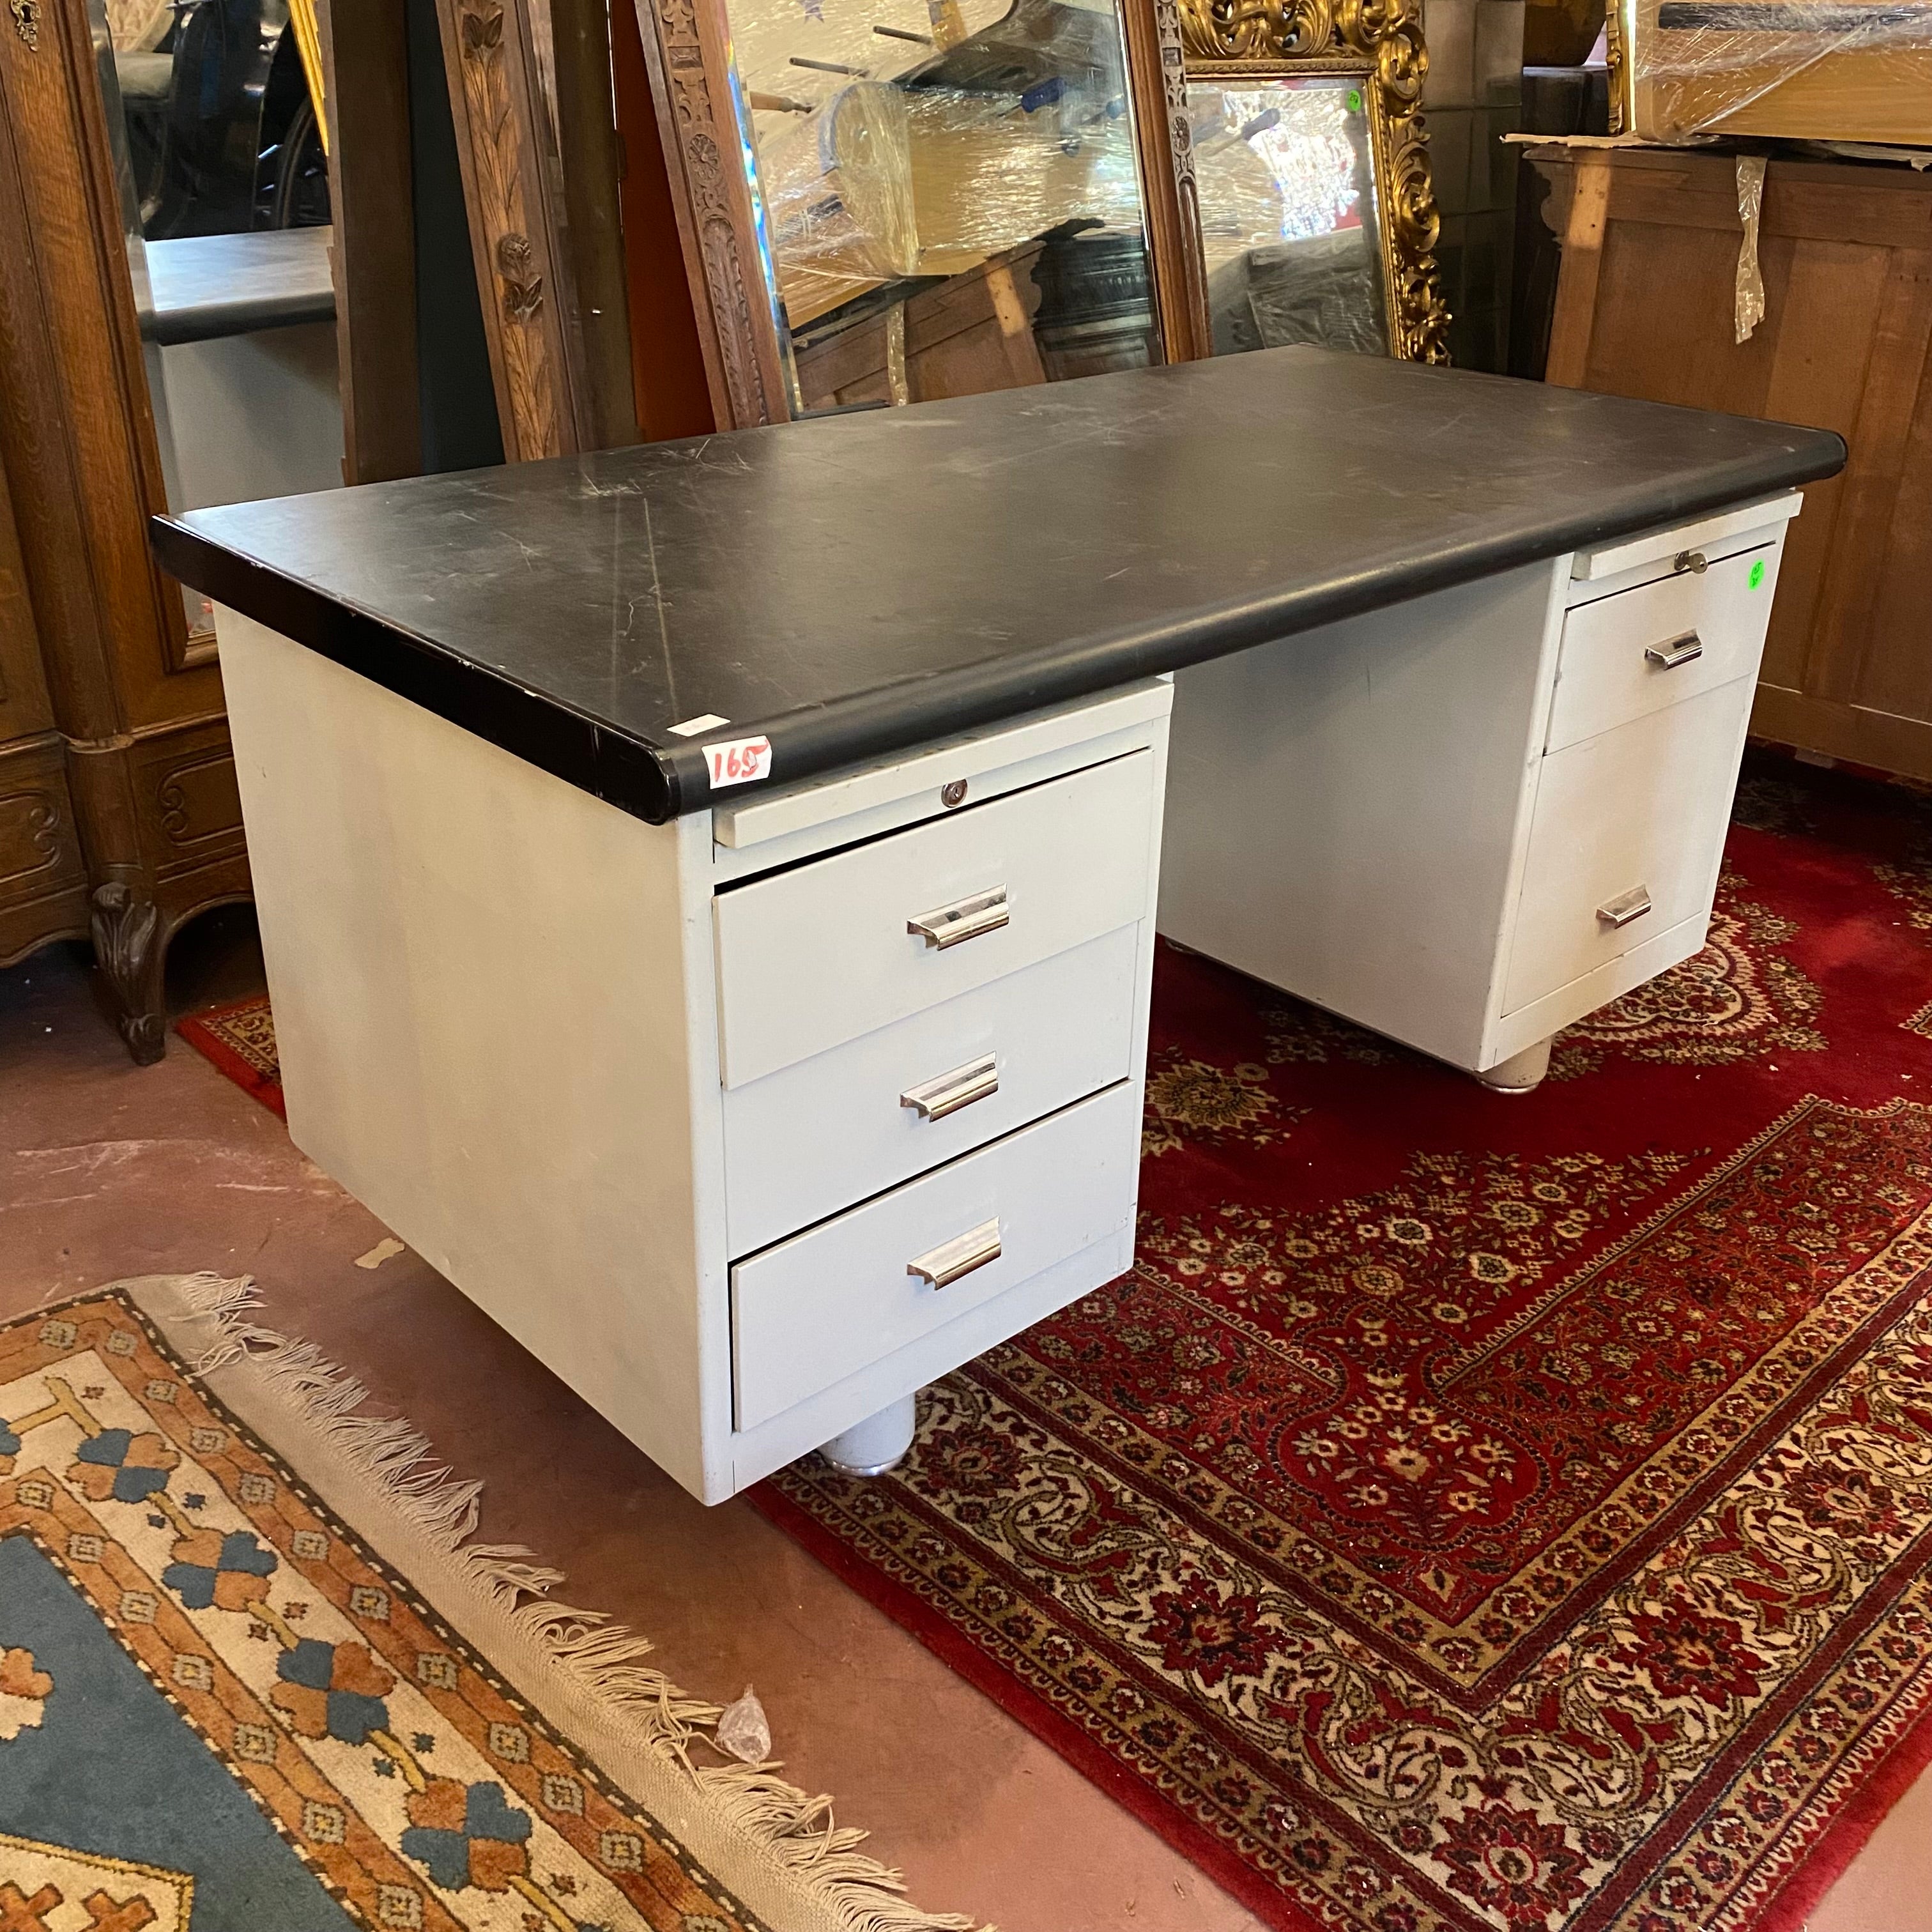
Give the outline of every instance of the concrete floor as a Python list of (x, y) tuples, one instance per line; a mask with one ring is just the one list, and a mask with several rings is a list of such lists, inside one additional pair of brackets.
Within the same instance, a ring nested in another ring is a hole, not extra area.
[[(84, 950), (57, 945), (0, 974), (0, 1319), (120, 1276), (205, 1269), (256, 1276), (270, 1323), (316, 1341), (368, 1383), (377, 1403), (413, 1418), (458, 1471), (484, 1479), (484, 1538), (526, 1544), (568, 1574), (572, 1600), (608, 1611), (654, 1638), (662, 1665), (691, 1693), (725, 1701), (754, 1683), (771, 1717), (777, 1750), (796, 1782), (836, 1795), (841, 1817), (874, 1832), (873, 1851), (904, 1869), (913, 1898), (930, 1909), (970, 1911), (1010, 1932), (1244, 1932), (1260, 1922), (745, 1505), (704, 1510), (410, 1252), (369, 1270), (356, 1266), (387, 1231), (293, 1149), (279, 1121), (176, 1040), (160, 1066), (134, 1069), (97, 1009)], [(1901, 1802), (1810, 1921), (1809, 1932), (1932, 1932), (1932, 1772)], [(213, 914), (182, 937), (170, 966), (170, 1002), (177, 1012), (242, 995), (261, 984), (249, 914)]]

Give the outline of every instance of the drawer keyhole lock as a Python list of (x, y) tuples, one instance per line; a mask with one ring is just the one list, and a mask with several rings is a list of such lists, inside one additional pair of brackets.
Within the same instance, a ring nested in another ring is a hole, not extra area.
[(965, 801), (968, 790), (967, 780), (961, 779), (948, 782), (941, 788), (940, 796), (942, 805), (948, 809), (956, 808)]
[(1704, 553), (1698, 550), (1687, 550), (1677, 554), (1673, 561), (1673, 571), (1678, 574), (1690, 573), (1700, 574), (1706, 572), (1709, 566)]

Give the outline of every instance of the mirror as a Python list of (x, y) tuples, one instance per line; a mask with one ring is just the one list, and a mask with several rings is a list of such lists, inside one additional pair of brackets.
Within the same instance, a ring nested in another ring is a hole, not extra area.
[[(177, 511), (335, 487), (340, 484), (343, 440), (331, 259), (330, 199), (313, 0), (89, 0), (90, 18), (167, 508)], [(188, 635), (179, 651), (183, 664), (214, 649), (208, 600), (184, 590)]]
[(326, 225), (330, 214), (323, 139), (289, 0), (104, 0), (104, 20), (140, 232), (147, 241)]
[(1307, 344), (1430, 362), (1447, 360), (1447, 322), (1434, 253), (1440, 232), (1420, 100), (1427, 64), (1418, 0), (1389, 0), (1386, 6), (1305, 9), (1290, 0), (1259, 0), (1237, 6), (1217, 0), (1177, 0), (1190, 142), (1177, 143), (1176, 175), (1196, 204), (1203, 293), (1191, 304), (1197, 335), (1216, 354), (1286, 344)]
[(1258, 72), (1190, 76), (1187, 94), (1213, 350), (1217, 354), (1300, 344), (1384, 355), (1389, 347), (1382, 268), (1383, 250), (1365, 76), (1359, 74), (1286, 74)]
[(1157, 362), (1161, 355), (1120, 22), (1109, 0), (727, 0), (739, 98), (770, 296), (782, 342), (789, 346), (795, 411), (962, 394)]

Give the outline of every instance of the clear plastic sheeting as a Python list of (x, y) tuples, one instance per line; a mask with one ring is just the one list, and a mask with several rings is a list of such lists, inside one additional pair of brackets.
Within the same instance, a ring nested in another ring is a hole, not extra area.
[(949, 274), (1073, 221), (1108, 230), (1139, 232), (1142, 214), (1132, 136), (1122, 95), (1093, 102), (1071, 91), (1029, 112), (1023, 95), (975, 94), (937, 88), (914, 93), (908, 98), (912, 176), (922, 272)]
[(1739, 155), (1736, 162), (1738, 202), (1742, 230), (1736, 273), (1734, 307), (1734, 339), (1739, 346), (1748, 340), (1766, 313), (1766, 293), (1759, 255), (1762, 198), (1767, 162), (1762, 156)]
[(1301, 344), (1385, 354), (1387, 335), (1370, 136), (1361, 76), (1334, 75), (1191, 84), (1188, 92), (1214, 351), (1220, 353)]
[(938, 88), (910, 88), (864, 80), (841, 87), (825, 105), (773, 141), (760, 157), (780, 296), (794, 326), (892, 278), (952, 276), (1071, 222), (1138, 236), (1142, 206), (1131, 130), (1124, 111), (1088, 109), (1078, 117), (1025, 108), (1023, 95)]
[(1932, 0), (1620, 0), (1615, 15), (1624, 65), (1622, 108), (1624, 130), (1646, 140), (1675, 143), (1716, 133), (1932, 146)]
[(819, 311), (887, 280), (917, 274), (919, 252), (904, 94), (891, 85), (862, 80), (840, 87), (800, 124), (785, 128), (763, 152), (761, 166), (781, 299), (794, 315)]

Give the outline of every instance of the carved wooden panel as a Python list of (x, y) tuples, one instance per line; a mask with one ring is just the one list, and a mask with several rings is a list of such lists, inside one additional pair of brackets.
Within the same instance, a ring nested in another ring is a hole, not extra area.
[(1178, 0), (1120, 0), (1149, 248), (1166, 361), (1197, 359), (1211, 352), (1211, 338), (1205, 326), (1208, 304)]
[(731, 86), (722, 0), (635, 0), (673, 183), (684, 190), (674, 196), (694, 301), (710, 326), (700, 328), (718, 426), (740, 428), (784, 420), (789, 416), (778, 334), (760, 268), (750, 192), (739, 157), (740, 143)]
[(8, 962), (53, 937), (83, 935), (87, 929), (87, 880), (64, 769), (64, 746), (57, 736), (51, 735), (0, 751), (0, 964)]
[(64, 886), (83, 884), (84, 868), (64, 775), (63, 746), (50, 734), (40, 740), (0, 752), (0, 904), (14, 904)]
[(163, 884), (222, 854), (242, 848), (242, 818), (234, 764), (224, 727), (214, 725), (204, 730), (176, 732), (161, 740), (137, 742), (130, 754), (130, 774), (144, 851), (157, 882)]
[(436, 0), (481, 304), (506, 459), (514, 461), (573, 452), (589, 441), (578, 416), (589, 405), (573, 363), (559, 277), (567, 272), (547, 190), (538, 117), (547, 112), (536, 79), (525, 0)]

